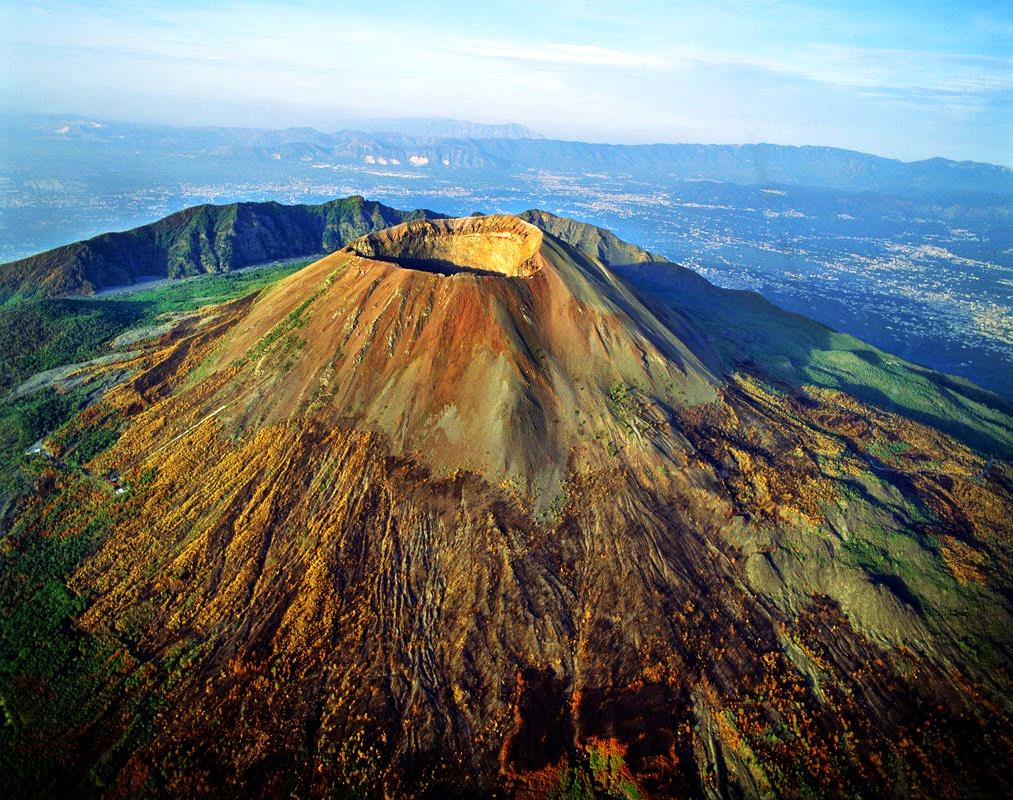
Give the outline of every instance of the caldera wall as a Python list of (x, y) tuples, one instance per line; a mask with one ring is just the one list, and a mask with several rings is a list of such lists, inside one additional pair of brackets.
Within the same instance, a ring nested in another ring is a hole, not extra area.
[(539, 269), (535, 257), (541, 246), (543, 238), (539, 229), (515, 217), (498, 215), (447, 220), (415, 221), (362, 237), (349, 246), (359, 256), (394, 263), (405, 268), (448, 274), (467, 272), (502, 275), (508, 277), (528, 277)]

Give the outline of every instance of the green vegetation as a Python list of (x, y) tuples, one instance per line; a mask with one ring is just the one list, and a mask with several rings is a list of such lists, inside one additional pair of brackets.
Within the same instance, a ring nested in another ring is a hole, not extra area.
[(609, 388), (607, 401), (611, 412), (622, 427), (630, 433), (638, 433), (638, 422), (637, 409), (631, 388), (622, 382), (617, 382)]
[(423, 210), (405, 212), (354, 196), (322, 204), (288, 206), (273, 202), (194, 206), (142, 227), (123, 232), (105, 234), (0, 266), (0, 292), (44, 295), (75, 294), (103, 288), (128, 285), (140, 276), (182, 277), (225, 272), (268, 261), (311, 256), (334, 251), (363, 234), (409, 220), (438, 216)]
[(902, 601), (918, 611), (923, 611), (925, 594), (931, 593), (932, 584), (943, 583), (945, 588), (936, 599), (945, 599), (946, 595), (957, 588), (955, 583), (942, 567), (938, 558), (920, 542), (917, 537), (879, 528), (868, 528), (860, 531), (846, 541), (846, 550), (855, 563), (885, 586)]
[[(164, 695), (194, 663), (199, 645), (183, 640), (151, 668), (139, 666), (122, 642), (106, 635), (94, 636), (74, 623), (90, 599), (68, 588), (68, 578), (87, 557), (95, 552), (116, 524), (136, 513), (140, 500), (95, 490), (95, 479), (71, 472), (62, 472), (63, 490), (48, 496), (53, 502), (26, 509), (6, 538), (6, 545), (0, 552), (0, 707), (3, 711), (0, 738), (0, 783), (11, 797), (99, 797), (132, 753), (149, 741), (157, 713), (165, 704)], [(102, 754), (91, 757), (89, 744), (98, 737), (104, 740)], [(116, 718), (118, 706), (129, 708), (125, 723)]]
[[(611, 413), (624, 433), (639, 437), (651, 430), (652, 424), (644, 414), (645, 408), (642, 401), (637, 394), (637, 387), (631, 387), (621, 382), (617, 382), (609, 388), (607, 396), (607, 404)], [(618, 457), (623, 445), (611, 438), (606, 444), (610, 457)], [(607, 439), (608, 434), (603, 432), (600, 436)]]
[[(87, 399), (84, 390), (61, 392), (48, 388), (15, 399), (10, 390), (38, 372), (89, 360), (102, 354), (112, 339), (126, 331), (152, 325), (164, 314), (187, 312), (204, 306), (225, 302), (259, 291), (311, 262), (302, 258), (232, 273), (198, 278), (98, 299), (35, 299), (13, 298), (0, 307), (0, 510), (25, 487), (22, 471), (28, 458), (25, 451), (39, 439), (59, 429), (83, 407)], [(79, 433), (71, 459), (72, 463), (83, 464), (115, 441), (116, 431), (114, 427), (101, 427)]]
[(306, 324), (302, 316), (303, 312), (324, 293), (332, 285), (340, 270), (336, 270), (328, 275), (314, 290), (310, 295), (291, 311), (254, 346), (244, 357), (248, 360), (255, 360), (261, 356), (283, 337), (286, 338), (283, 355), (291, 356), (305, 343), (293, 334), (294, 330)]
[(276, 342), (295, 329), (305, 324), (301, 317), (303, 312), (319, 295), (313, 294), (301, 303), (294, 309), (263, 337), (250, 351), (247, 358), (254, 359), (258, 358), (264, 353)]
[(624, 776), (624, 772), (629, 774), (623, 757), (617, 753), (609, 753), (592, 746), (588, 749), (589, 765), (592, 773), (597, 784), (605, 788), (609, 795), (627, 800), (640, 800), (641, 795), (636, 786)]
[(41, 371), (95, 357), (101, 346), (128, 328), (143, 322), (146, 315), (144, 306), (135, 304), (64, 299), (60, 300), (30, 300), (12, 301), (0, 307), (0, 395), (4, 394), (26, 378)]
[(910, 444), (901, 441), (891, 442), (886, 442), (872, 441), (866, 448), (869, 454), (878, 460), (895, 467), (899, 461), (898, 456), (910, 449)]
[(563, 770), (556, 785), (548, 797), (556, 800), (640, 800), (641, 793), (634, 783), (626, 777), (629, 773), (623, 757), (617, 753), (609, 753), (592, 745), (587, 748), (586, 758), (576, 765)]
[(685, 287), (679, 292), (660, 291), (665, 300), (692, 319), (695, 325), (710, 335), (711, 342), (727, 365), (754, 363), (772, 377), (797, 387), (809, 384), (843, 391), (866, 403), (937, 428), (983, 452), (1013, 458), (1013, 408), (1005, 401), (965, 380), (924, 368), (882, 351), (851, 336), (834, 331), (810, 319), (783, 311), (754, 293), (725, 291), (708, 285)]
[(7, 536), (8, 544), (0, 555), (0, 698), (7, 720), (0, 730), (0, 770), (11, 796), (55, 797), (82, 794), (62, 784), (69, 765), (62, 743), (69, 734), (96, 720), (117, 696), (118, 679), (124, 668), (124, 652), (113, 643), (97, 639), (74, 629), (71, 621), (86, 607), (86, 599), (68, 590), (66, 581), (73, 569), (97, 547), (119, 512), (112, 502), (97, 508), (82, 498), (88, 495), (69, 490), (50, 505), (30, 509)]
[(56, 367), (88, 360), (100, 354), (103, 346), (124, 331), (150, 324), (163, 314), (191, 311), (204, 306), (225, 302), (259, 290), (311, 263), (312, 259), (299, 259), (247, 270), (157, 286), (150, 289), (95, 299), (11, 299), (0, 310), (0, 396), (33, 374)]
[(11, 498), (25, 490), (25, 478), (22, 471), (29, 457), (25, 453), (33, 444), (45, 435), (59, 428), (74, 416), (83, 404), (85, 398), (81, 392), (59, 393), (51, 389), (46, 389), (24, 398), (0, 402), (0, 509), (4, 508)]
[(550, 800), (594, 800), (596, 796), (589, 777), (584, 770), (576, 768), (570, 768), (563, 771), (558, 784), (549, 795)]
[(985, 586), (977, 583), (961, 584), (945, 566), (939, 538), (913, 531), (898, 531), (875, 526), (854, 530), (845, 544), (844, 553), (848, 560), (865, 571), (874, 583), (884, 588), (923, 617), (931, 630), (943, 636), (946, 631), (960, 631), (954, 642), (963, 650), (963, 657), (985, 669), (999, 669), (1005, 662), (1005, 656), (996, 650), (993, 642), (1002, 639), (1006, 617), (1002, 601)]
[(84, 301), (90, 303), (102, 302), (130, 306), (142, 305), (147, 319), (169, 312), (184, 312), (242, 297), (270, 285), (313, 262), (314, 258), (299, 258), (281, 261), (236, 272), (205, 276), (111, 296), (106, 300)]
[(944, 567), (935, 539), (912, 532), (888, 530), (880, 527), (871, 526), (857, 531), (846, 541), (845, 550), (850, 560), (887, 588), (902, 601), (924, 615), (931, 622), (940, 622), (943, 616), (958, 609), (968, 594)]
[(114, 444), (119, 437), (118, 427), (115, 423), (111, 425), (91, 426), (78, 431), (74, 439), (73, 449), (67, 458), (69, 462), (79, 467), (87, 463)]

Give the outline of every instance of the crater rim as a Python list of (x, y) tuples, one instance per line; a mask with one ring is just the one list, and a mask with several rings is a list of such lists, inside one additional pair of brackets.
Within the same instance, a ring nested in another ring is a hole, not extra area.
[(540, 271), (542, 259), (538, 258), (543, 242), (543, 235), (540, 229), (516, 217), (507, 215), (490, 215), (457, 218), (411, 221), (364, 235), (349, 245), (349, 251), (360, 257), (410, 270), (426, 272), (446, 277), (463, 274), (503, 278), (528, 278)]

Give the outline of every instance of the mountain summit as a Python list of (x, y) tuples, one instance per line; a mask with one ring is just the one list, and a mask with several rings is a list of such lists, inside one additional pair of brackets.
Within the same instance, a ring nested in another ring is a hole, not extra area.
[[(984, 456), (925, 420), (958, 399), (982, 431), (1009, 431), (1009, 420), (968, 387), (931, 382), (913, 366), (830, 358), (804, 382), (765, 343), (772, 337), (815, 352), (827, 330), (730, 291), (589, 226), (533, 211), (526, 215), (414, 220), (363, 235), (256, 295), (187, 316), (129, 352), (93, 365), (118, 384), (60, 433), (45, 440), (36, 494), (16, 511), (3, 555), (6, 602), (70, 607), (60, 683), (30, 680), (31, 656), (2, 649), (4, 669), (20, 677), (4, 695), (11, 780), (38, 793), (106, 796), (711, 797), (987, 796), (1009, 791), (1011, 476), (1008, 462)], [(885, 369), (917, 389), (922, 419), (896, 412), (872, 383)], [(49, 547), (63, 548), (67, 584), (40, 588), (26, 574)], [(61, 712), (50, 728), (31, 717), (40, 702)]]
[[(608, 394), (611, 386), (638, 386), (640, 394), (667, 405), (714, 400), (713, 353), (688, 325), (677, 331), (659, 321), (631, 291), (598, 263), (517, 217), (487, 216), (460, 219), (412, 222), (366, 236), (277, 285), (252, 307), (222, 354), (220, 368), (250, 363), (253, 367), (204, 400), (208, 408), (243, 397), (242, 407), (264, 398), (269, 422), (302, 415), (315, 400), (382, 431), (401, 455), (423, 454), (424, 462), (444, 473), (468, 468), (494, 481), (506, 480), (555, 492), (571, 468), (601, 466), (603, 450), (589, 445), (588, 433), (614, 418)], [(284, 338), (300, 350), (293, 365), (277, 357), (278, 344), (260, 351), (257, 343), (288, 327)], [(635, 444), (650, 449), (649, 438)]]

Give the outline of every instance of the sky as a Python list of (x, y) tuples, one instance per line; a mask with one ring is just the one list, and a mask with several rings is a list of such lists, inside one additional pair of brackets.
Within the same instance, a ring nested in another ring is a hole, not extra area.
[(485, 122), (518, 122), (554, 138), (623, 143), (668, 142), (813, 144), (843, 147), (909, 160), (938, 156), (1013, 165), (1013, 2), (775, 2), (647, 0), (518, 0), (514, 2), (377, 0), (373, 2), (151, 2), (95, 0), (85, 3), (0, 0), (0, 111), (90, 115), (108, 119), (188, 125), (279, 127), (308, 125), (330, 131), (358, 117), (441, 116)]

